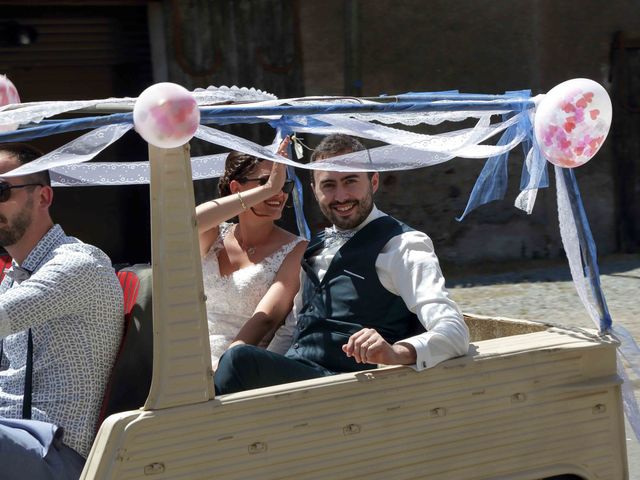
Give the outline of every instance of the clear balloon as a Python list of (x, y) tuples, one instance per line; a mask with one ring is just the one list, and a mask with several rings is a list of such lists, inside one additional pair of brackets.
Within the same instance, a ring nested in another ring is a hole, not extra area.
[(200, 119), (200, 113), (195, 99), (191, 93), (182, 86), (167, 82), (162, 82), (145, 89), (138, 98), (134, 106), (133, 114), (135, 129), (147, 142), (161, 148), (172, 148), (180, 146), (188, 142), (194, 135), (199, 125)]
[(549, 91), (537, 107), (534, 122), (535, 136), (542, 153), (548, 161), (560, 167), (572, 168), (582, 165), (591, 159), (601, 147), (609, 131), (612, 117), (612, 107), (608, 92), (599, 84), (591, 80), (579, 78), (561, 83)]
[[(20, 98), (17, 90), (13, 83), (4, 75), (0, 75), (0, 107), (10, 104), (16, 104), (20, 103)], [(0, 132), (11, 131), (16, 130), (19, 126), (16, 124), (6, 124), (4, 125), (0, 125)]]

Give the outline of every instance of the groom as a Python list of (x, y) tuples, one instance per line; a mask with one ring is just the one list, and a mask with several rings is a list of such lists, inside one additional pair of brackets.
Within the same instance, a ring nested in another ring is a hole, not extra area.
[[(296, 297), (292, 314), (267, 350), (248, 345), (234, 346), (222, 356), (215, 377), (216, 394), (221, 394), (342, 373), (376, 368), (377, 364), (396, 365), (412, 365), (418, 370), (431, 367), (446, 359), (466, 354), (470, 335), (458, 307), (448, 296), (431, 240), (426, 234), (416, 231), (378, 210), (373, 203), (373, 196), (379, 185), (379, 173), (318, 171), (312, 174), (312, 188), (321, 210), (334, 225), (312, 238), (302, 261), (301, 288)], [(365, 149), (360, 142), (350, 136), (335, 134), (324, 138), (312, 156), (312, 162)]]

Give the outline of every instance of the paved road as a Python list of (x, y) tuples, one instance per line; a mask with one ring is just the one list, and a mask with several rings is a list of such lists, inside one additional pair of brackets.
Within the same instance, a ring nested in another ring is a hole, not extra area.
[[(566, 325), (596, 328), (581, 303), (571, 280), (568, 264), (533, 262), (527, 264), (509, 265), (491, 265), (479, 266), (472, 270), (445, 272), (450, 293), (464, 312), (532, 320), (539, 320)], [(640, 344), (640, 255), (611, 256), (600, 260), (602, 288), (614, 323), (625, 327)], [(627, 423), (627, 446), (631, 480), (640, 480), (640, 444)], [(638, 402), (640, 404), (640, 379), (634, 378), (631, 373)]]

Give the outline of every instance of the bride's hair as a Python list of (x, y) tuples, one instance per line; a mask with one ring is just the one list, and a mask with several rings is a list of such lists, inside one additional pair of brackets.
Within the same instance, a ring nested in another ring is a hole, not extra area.
[(229, 183), (233, 180), (238, 180), (246, 176), (255, 166), (259, 164), (262, 160), (256, 157), (244, 153), (233, 151), (228, 154), (225, 163), (225, 170), (218, 182), (218, 189), (220, 198), (231, 194)]

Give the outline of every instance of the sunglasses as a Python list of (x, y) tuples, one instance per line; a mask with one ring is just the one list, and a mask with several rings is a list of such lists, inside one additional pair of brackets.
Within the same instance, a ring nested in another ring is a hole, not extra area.
[(33, 183), (18, 185), (12, 185), (5, 181), (0, 181), (0, 203), (6, 202), (10, 199), (11, 195), (11, 191), (12, 189), (28, 187), (37, 186), (45, 186), (40, 183)]
[[(251, 178), (244, 177), (237, 180), (241, 183), (244, 183), (248, 181), (255, 181), (259, 182), (259, 185), (264, 186), (268, 181), (269, 177)], [(285, 179), (282, 189), (282, 192), (286, 194), (290, 194), (294, 187), (294, 179)]]

